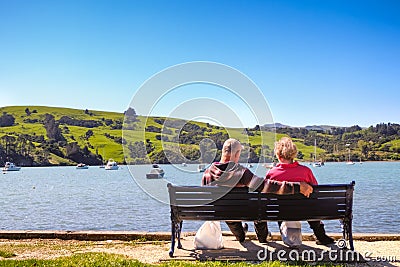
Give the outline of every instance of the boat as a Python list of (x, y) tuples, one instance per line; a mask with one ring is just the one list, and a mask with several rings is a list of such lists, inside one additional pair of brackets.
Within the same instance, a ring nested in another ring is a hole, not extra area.
[(203, 172), (207, 169), (206, 168), (205, 164), (199, 164), (198, 167), (198, 172)]
[(187, 165), (184, 161), (181, 165), (182, 167), (186, 167)]
[(276, 163), (274, 162), (270, 163), (264, 163), (263, 166), (268, 169), (271, 169), (276, 166)]
[(119, 168), (119, 167), (116, 162), (112, 159), (109, 159), (104, 169), (107, 170), (118, 170)]
[(321, 161), (317, 161), (317, 157), (316, 146), (317, 148), (316, 143), (316, 138), (314, 141), (314, 162), (312, 164), (313, 167), (322, 167), (323, 165)]
[(157, 165), (158, 164), (153, 164), (152, 168), (150, 172), (146, 174), (146, 178), (149, 179), (158, 179), (163, 178), (164, 174), (165, 174), (164, 170)]
[(254, 166), (250, 163), (248, 163), (247, 166), (247, 168), (252, 168)]
[(88, 165), (81, 163), (79, 163), (76, 167), (76, 169), (87, 169), (90, 167)]
[(355, 163), (351, 160), (350, 149), (350, 144), (346, 144), (346, 147), (348, 147), (348, 160), (346, 161), (346, 165), (354, 165)]
[(313, 162), (312, 166), (315, 167), (321, 167), (322, 165), (322, 163), (320, 162)]
[(3, 166), (3, 171), (18, 171), (22, 168), (21, 167), (17, 167), (14, 163), (10, 162), (6, 162), (4, 168)]

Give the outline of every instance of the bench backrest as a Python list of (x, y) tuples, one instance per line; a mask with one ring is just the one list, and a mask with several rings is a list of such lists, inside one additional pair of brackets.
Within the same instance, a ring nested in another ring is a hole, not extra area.
[(251, 192), (246, 188), (233, 188), (227, 193), (226, 187), (206, 186), (176, 186), (168, 184), (172, 216), (178, 220), (239, 220), (243, 221), (262, 220), (276, 221), (279, 220), (293, 220), (297, 221), (306, 220), (322, 220), (351, 218), (352, 211), (353, 193), (355, 182), (348, 184), (324, 185), (314, 186), (314, 190), (309, 199), (300, 194), (292, 195), (282, 195), (268, 194), (257, 192)]

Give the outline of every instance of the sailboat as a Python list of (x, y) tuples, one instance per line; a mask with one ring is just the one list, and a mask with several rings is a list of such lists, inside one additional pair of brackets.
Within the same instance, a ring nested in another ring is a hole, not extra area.
[(314, 161), (312, 165), (314, 167), (320, 167), (322, 166), (321, 162), (317, 161), (316, 152), (316, 138), (314, 141)]
[(348, 148), (348, 159), (346, 163), (346, 165), (354, 165), (355, 164), (352, 160), (351, 162), (350, 149), (350, 144), (346, 144), (346, 145)]

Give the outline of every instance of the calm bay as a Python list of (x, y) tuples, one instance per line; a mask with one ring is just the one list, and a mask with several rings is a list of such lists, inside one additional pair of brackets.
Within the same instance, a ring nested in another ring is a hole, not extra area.
[[(127, 166), (121, 166), (119, 170), (109, 171), (93, 166), (86, 170), (78, 170), (74, 167), (24, 167), (20, 171), (3, 173), (0, 177), (0, 230), (87, 230), (166, 231), (170, 231), (169, 209), (168, 205), (152, 198), (138, 185), (137, 180), (153, 185), (152, 189), (163, 195), (166, 191), (164, 180), (145, 180), (144, 176), (152, 167), (147, 165), (130, 166), (134, 170), (132, 175)], [(344, 163), (326, 163), (324, 167), (314, 168), (307, 164), (313, 171), (320, 184), (345, 183), (356, 182), (354, 201), (354, 233), (399, 233), (400, 218), (398, 204), (400, 196), (400, 162), (365, 162), (348, 165)], [(161, 165), (165, 172), (165, 179), (170, 182), (181, 185), (199, 185), (202, 174), (196, 171), (197, 165), (178, 166), (170, 165)], [(328, 232), (340, 232), (340, 225), (338, 221), (325, 221)], [(202, 222), (190, 222), (184, 223), (184, 231), (196, 231)], [(265, 175), (267, 169), (256, 164), (251, 170), (261, 176)], [(274, 232), (278, 231), (275, 222), (269, 222), (270, 230)], [(303, 222), (303, 232), (310, 232), (308, 225)], [(226, 226), (222, 224), (226, 231)]]

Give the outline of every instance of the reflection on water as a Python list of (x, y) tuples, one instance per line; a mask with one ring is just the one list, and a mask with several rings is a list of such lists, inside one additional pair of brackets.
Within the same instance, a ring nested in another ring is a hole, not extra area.
[[(23, 168), (18, 172), (12, 172), (1, 174), (0, 179), (0, 229), (15, 230), (25, 230), (29, 229), (42, 230), (118, 230), (162, 231), (170, 231), (169, 206), (152, 198), (141, 189), (142, 188), (159, 198), (168, 198), (167, 191), (165, 184), (169, 182), (180, 185), (200, 185), (202, 173), (197, 173), (197, 165), (178, 166), (166, 165), (161, 166), (165, 171), (165, 181), (156, 179), (145, 179), (145, 173), (149, 171), (152, 166), (132, 166), (135, 180), (131, 175), (127, 166), (122, 166), (118, 171), (106, 171), (97, 167), (91, 167), (86, 170), (78, 170), (74, 167)], [(400, 162), (365, 162), (350, 166), (343, 163), (327, 163), (324, 167), (312, 169), (320, 184), (329, 183), (350, 183), (353, 179), (356, 183), (354, 199), (354, 232), (398, 233), (400, 222), (397, 203), (400, 196)], [(340, 232), (339, 221), (325, 221), (329, 232)], [(184, 226), (184, 231), (197, 230), (201, 222), (186, 222)], [(256, 165), (251, 170), (262, 176), (267, 172), (264, 167)], [(275, 221), (268, 224), (272, 231), (278, 231)], [(303, 232), (310, 232), (307, 222), (303, 224)]]

